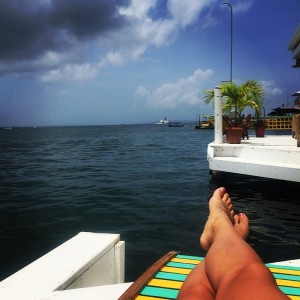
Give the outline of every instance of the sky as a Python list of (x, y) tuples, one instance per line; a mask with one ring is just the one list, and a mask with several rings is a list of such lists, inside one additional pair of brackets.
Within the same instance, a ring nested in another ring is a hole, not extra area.
[[(213, 88), (230, 79), (231, 23), (231, 9), (219, 0), (0, 0), (0, 126), (33, 126), (92, 125), (154, 123), (165, 117), (173, 121), (194, 121), (206, 114), (213, 114), (213, 107), (203, 103), (205, 90)], [(264, 89), (264, 106), (266, 114), (280, 105), (293, 106), (294, 97), (290, 95), (300, 90), (300, 69), (292, 68), (294, 61), (288, 45), (299, 23), (300, 0), (230, 0), (233, 18), (232, 79), (239, 84), (249, 79), (258, 80)]]

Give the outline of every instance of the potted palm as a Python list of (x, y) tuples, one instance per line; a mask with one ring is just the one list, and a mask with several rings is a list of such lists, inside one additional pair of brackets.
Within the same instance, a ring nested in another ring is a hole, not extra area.
[(264, 120), (260, 117), (259, 117), (253, 122), (254, 130), (255, 128), (256, 137), (264, 137), (265, 133), (265, 129), (267, 126)]
[[(225, 98), (222, 109), (225, 114), (230, 114), (233, 110), (233, 121), (232, 125), (225, 128), (227, 143), (240, 143), (243, 131), (242, 125), (240, 121), (242, 113), (245, 108), (249, 107), (255, 110), (256, 112), (261, 110), (263, 103), (263, 90), (261, 86), (257, 81), (253, 80), (248, 80), (243, 83), (240, 86), (233, 82), (226, 82), (222, 83), (220, 87), (222, 96)], [(207, 105), (214, 97), (214, 90), (207, 90), (205, 93), (205, 98), (204, 100)], [(234, 131), (234, 135), (238, 134), (238, 137), (231, 141), (231, 135)]]

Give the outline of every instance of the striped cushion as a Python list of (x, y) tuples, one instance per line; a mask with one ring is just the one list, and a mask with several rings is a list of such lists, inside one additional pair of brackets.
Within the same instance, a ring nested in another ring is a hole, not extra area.
[(292, 299), (296, 300), (300, 300), (300, 267), (284, 266), (272, 264), (267, 264), (265, 265), (269, 268), (273, 275), (277, 283), (277, 284), (282, 291), (283, 292)]
[[(176, 299), (183, 283), (187, 276), (197, 264), (201, 263), (204, 257), (196, 256), (182, 255), (175, 251), (171, 251), (161, 258), (140, 276), (131, 286), (119, 299), (120, 300), (136, 299), (137, 300), (161, 300)], [(284, 266), (272, 264), (266, 264), (272, 273), (276, 281), (279, 288), (290, 298), (294, 300), (300, 300), (300, 268), (298, 267)]]
[[(178, 254), (169, 261), (169, 262), (158, 271), (152, 279), (148, 282), (146, 286), (141, 289), (139, 293), (134, 299), (139, 300), (157, 300), (176, 299), (183, 282), (194, 267), (204, 259), (203, 257), (191, 256)], [(300, 268), (287, 266), (282, 266), (271, 264), (265, 265), (270, 269), (274, 276), (279, 287), (286, 295), (295, 300), (300, 300)]]

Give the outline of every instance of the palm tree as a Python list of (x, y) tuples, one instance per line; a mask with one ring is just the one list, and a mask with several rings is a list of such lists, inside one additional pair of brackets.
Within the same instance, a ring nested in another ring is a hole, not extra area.
[[(220, 87), (222, 96), (226, 97), (223, 106), (223, 112), (230, 113), (234, 107), (234, 112), (235, 124), (237, 123), (237, 119), (241, 114), (246, 107), (249, 107), (255, 110), (255, 115), (260, 116), (263, 103), (263, 89), (261, 85), (257, 81), (253, 80), (248, 80), (240, 85), (233, 82), (227, 82), (223, 83)], [(206, 104), (210, 103), (213, 98), (214, 100), (214, 91), (212, 90), (205, 91), (205, 96), (204, 101)]]

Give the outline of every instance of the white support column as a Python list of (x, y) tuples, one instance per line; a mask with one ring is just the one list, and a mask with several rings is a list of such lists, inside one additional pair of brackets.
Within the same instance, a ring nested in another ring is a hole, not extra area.
[(215, 130), (214, 128), (215, 138), (215, 143), (217, 144), (221, 144), (223, 141), (223, 137), (222, 118), (222, 96), (220, 87), (216, 86), (214, 90), (214, 119), (215, 125), (214, 123)]
[(123, 241), (119, 241), (115, 246), (115, 263), (116, 271), (115, 269), (116, 275), (115, 273), (114, 283), (124, 283), (125, 277), (125, 242)]

